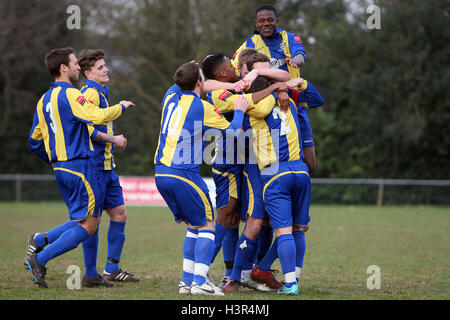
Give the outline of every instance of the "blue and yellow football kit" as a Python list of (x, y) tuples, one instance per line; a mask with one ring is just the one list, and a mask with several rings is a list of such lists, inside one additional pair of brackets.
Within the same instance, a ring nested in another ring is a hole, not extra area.
[[(229, 196), (239, 200), (238, 205), (238, 212), (240, 212), (242, 221), (246, 221), (248, 213), (251, 215), (260, 208), (264, 211), (261, 198), (261, 205), (254, 206), (254, 197), (249, 180), (249, 175), (244, 169), (244, 163), (249, 162), (246, 158), (248, 146), (246, 142), (247, 136), (241, 134), (237, 138), (231, 135), (223, 134), (216, 141), (216, 155), (212, 167), (212, 174), (216, 187), (216, 207), (219, 208), (226, 206), (229, 202)], [(264, 118), (264, 111), (269, 112), (267, 105), (273, 105), (274, 100), (273, 96), (266, 97), (256, 104), (252, 101), (252, 94), (246, 94), (229, 90), (220, 89), (208, 93), (208, 99), (218, 110), (226, 115), (232, 114), (233, 106), (235, 101), (241, 95), (246, 96), (250, 103), (249, 107), (244, 118), (250, 115), (257, 117)]]
[(265, 41), (256, 29), (253, 35), (244, 42), (237, 50), (233, 56), (232, 63), (236, 70), (238, 70), (238, 57), (241, 50), (247, 48), (252, 48), (264, 54), (270, 58), (271, 67), (288, 71), (292, 79), (300, 76), (300, 72), (299, 68), (292, 67), (286, 63), (286, 58), (293, 58), (299, 54), (302, 54), (306, 60), (306, 54), (303, 48), (302, 40), (299, 36), (280, 29), (276, 28), (273, 34), (269, 40)]
[[(113, 122), (111, 121), (104, 125), (97, 125), (89, 124), (88, 128), (91, 138), (90, 143), (92, 144), (93, 154), (90, 158), (94, 169), (97, 176), (97, 180), (102, 182), (99, 185), (99, 198), (102, 209), (100, 210), (114, 208), (124, 204), (123, 194), (119, 179), (114, 170), (115, 166), (113, 153), (114, 147), (111, 142), (94, 141), (93, 139), (99, 131), (109, 135), (114, 135), (113, 126)], [(91, 80), (86, 80), (85, 85), (80, 90), (89, 102), (100, 108), (105, 109), (110, 107), (108, 102), (109, 94), (109, 88), (101, 85)]]
[(254, 136), (253, 141), (253, 148), (261, 174), (262, 190), (262, 198), (273, 228), (276, 229), (295, 225), (307, 225), (309, 220), (310, 185), (307, 165), (302, 160), (303, 156), (300, 140), (301, 135), (295, 102), (290, 99), (290, 109), (283, 113), (274, 103), (271, 113), (262, 120), (250, 117), (244, 122), (244, 128), (247, 126), (252, 128)]
[(214, 215), (208, 189), (199, 173), (205, 145), (203, 138), (205, 131), (216, 129), (223, 130), (227, 129), (236, 130), (241, 128), (243, 116), (243, 112), (236, 111), (231, 124), (209, 103), (200, 99), (198, 95), (191, 91), (183, 91), (175, 84), (166, 93), (162, 102), (162, 114), (159, 140), (154, 160), (155, 166), (155, 178), (157, 187), (174, 215), (176, 222), (185, 221), (194, 226), (203, 226), (207, 220), (214, 221)]
[[(212, 175), (216, 189), (216, 208), (219, 209), (228, 205), (230, 197), (240, 200), (241, 187), (242, 182), (243, 157), (241, 148), (238, 148), (237, 139), (233, 133), (229, 134), (225, 131), (224, 133), (216, 136), (215, 145), (216, 143), (215, 153), (212, 165)], [(233, 116), (234, 102), (241, 93), (237, 94), (233, 91), (223, 90), (215, 90), (208, 93), (208, 102), (212, 104), (229, 122)], [(252, 105), (253, 102), (251, 94), (245, 95)], [(237, 211), (240, 212), (240, 201), (238, 201)]]
[(71, 220), (82, 220), (88, 215), (98, 216), (99, 212), (98, 202), (96, 198), (97, 185), (89, 159), (92, 152), (90, 148), (90, 139), (87, 124), (105, 124), (121, 116), (125, 107), (119, 105), (106, 109), (101, 109), (87, 101), (78, 89), (66, 82), (53, 82), (48, 90), (38, 102), (29, 138), (29, 148), (42, 159), (53, 166), (57, 183), (63, 197), (68, 207)]

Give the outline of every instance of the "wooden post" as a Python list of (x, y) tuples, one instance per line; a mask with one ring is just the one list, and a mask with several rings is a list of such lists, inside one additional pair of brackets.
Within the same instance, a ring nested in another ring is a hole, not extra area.
[(377, 207), (382, 207), (383, 200), (384, 184), (384, 178), (381, 178), (378, 186), (377, 201)]

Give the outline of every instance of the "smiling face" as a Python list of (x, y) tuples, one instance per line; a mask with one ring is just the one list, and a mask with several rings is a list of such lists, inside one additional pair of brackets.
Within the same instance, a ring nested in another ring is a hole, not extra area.
[(255, 20), (255, 24), (256, 28), (261, 35), (261, 36), (267, 40), (272, 36), (275, 31), (277, 23), (278, 23), (278, 19), (274, 11), (268, 10), (262, 10), (258, 12)]
[(108, 69), (107, 68), (104, 59), (98, 59), (91, 68), (90, 70), (86, 70), (85, 72), (87, 79), (92, 80), (102, 85), (103, 85), (109, 81)]

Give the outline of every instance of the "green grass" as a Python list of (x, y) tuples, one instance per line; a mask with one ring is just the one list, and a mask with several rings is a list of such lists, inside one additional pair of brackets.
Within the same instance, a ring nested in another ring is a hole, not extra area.
[[(378, 208), (371, 206), (325, 206), (313, 205), (311, 209), (311, 229), (307, 234), (307, 248), (300, 286), (301, 293), (299, 297), (281, 297), (245, 289), (238, 294), (226, 295), (224, 299), (255, 300), (274, 299), (292, 300), (337, 299), (373, 300), (378, 299), (449, 299), (450, 249), (450, 211), (448, 207), (399, 206)], [(67, 210), (63, 203), (0, 203), (0, 300), (19, 299), (84, 299), (88, 300), (115, 299), (167, 299), (204, 300), (206, 297), (181, 296), (177, 294), (177, 285), (181, 278), (182, 260), (182, 247), (186, 226), (174, 222), (171, 213), (167, 208), (149, 207), (128, 207), (128, 218), (125, 247), (122, 256), (121, 267), (141, 277), (140, 283), (116, 284), (114, 288), (102, 288), (71, 290), (66, 287), (66, 281), (69, 276), (66, 271), (70, 265), (78, 265), (84, 271), (81, 246), (49, 262), (47, 276), (49, 289), (43, 290), (32, 284), (31, 275), (23, 265), (26, 248), (26, 240), (29, 233), (45, 231), (66, 221), (68, 217)], [(101, 223), (98, 263), (98, 271), (103, 271), (106, 254), (106, 235), (109, 217), (105, 214)], [(368, 276), (367, 267), (371, 265), (378, 265), (381, 270), (381, 289), (369, 290), (366, 285)], [(224, 272), (222, 256), (220, 252), (211, 269), (214, 278), (219, 281)], [(282, 270), (277, 259), (273, 267)]]

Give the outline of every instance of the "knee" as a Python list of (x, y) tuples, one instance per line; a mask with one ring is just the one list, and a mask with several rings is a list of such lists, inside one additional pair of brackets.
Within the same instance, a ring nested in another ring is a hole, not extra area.
[(93, 217), (89, 217), (91, 218), (87, 218), (82, 221), (79, 222), (80, 227), (81, 226), (88, 232), (89, 236), (92, 236), (97, 230), (98, 226), (98, 222), (97, 218)]
[(244, 232), (247, 237), (253, 240), (254, 240), (257, 238), (261, 228), (262, 222), (263, 220), (261, 219), (249, 218)]
[(107, 212), (110, 217), (111, 220), (118, 222), (126, 222), (127, 218), (127, 211), (124, 205), (122, 205), (111, 209), (107, 209)]

